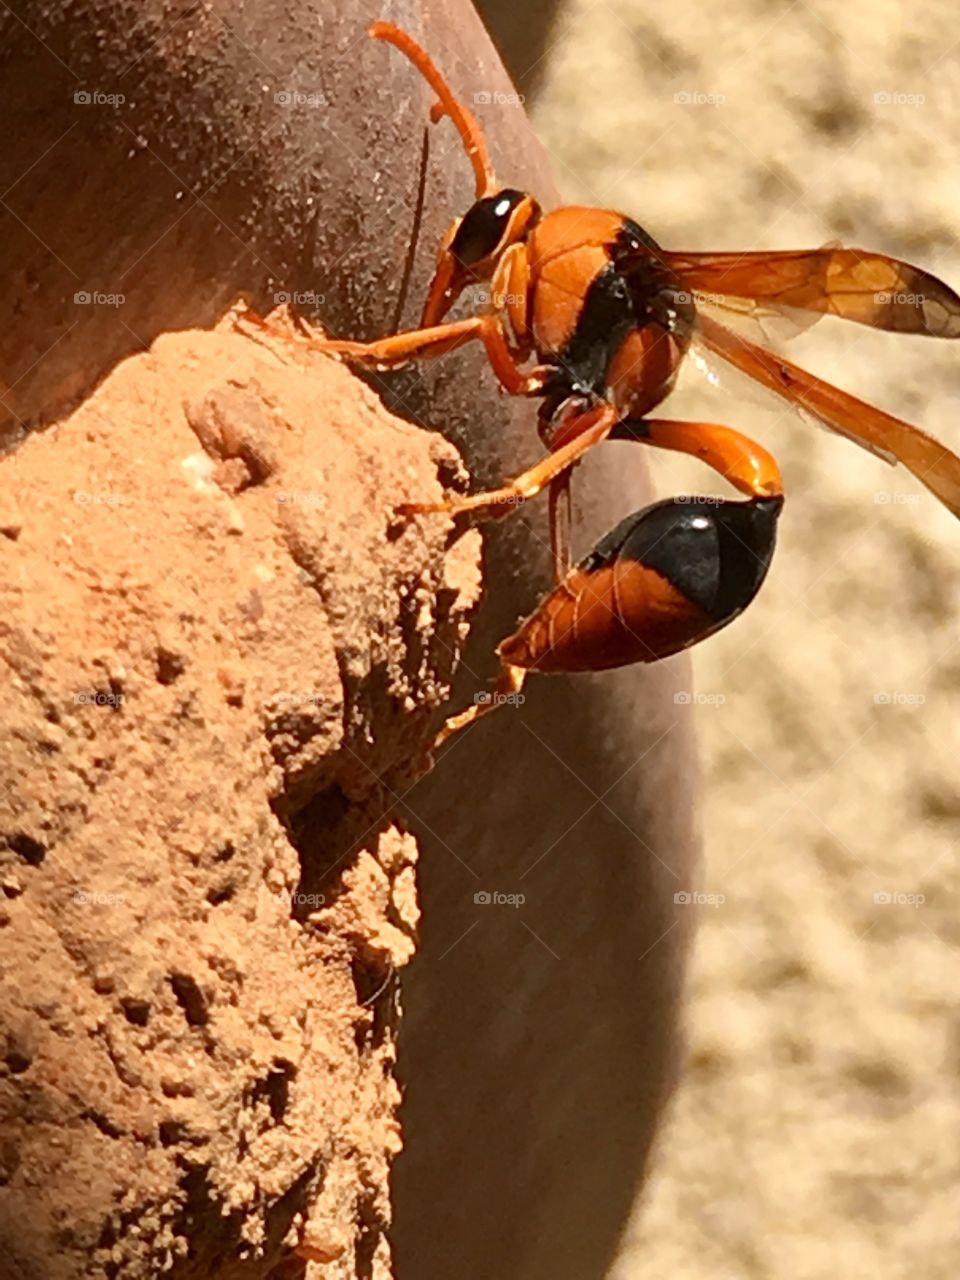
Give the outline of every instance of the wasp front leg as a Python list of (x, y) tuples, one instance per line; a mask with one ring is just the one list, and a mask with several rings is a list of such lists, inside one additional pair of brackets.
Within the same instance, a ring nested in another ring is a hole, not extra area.
[(289, 324), (278, 324), (248, 309), (238, 314), (237, 321), (248, 321), (275, 338), (328, 355), (339, 356), (372, 369), (385, 370), (399, 367), (414, 360), (441, 356), (470, 341), (484, 339), (485, 317), (476, 317), (405, 332), (369, 342), (318, 337), (308, 330), (292, 333)]
[(530, 269), (526, 246), (516, 242), (505, 250), (499, 260), (491, 281), (489, 293), (490, 310), (508, 323), (512, 339), (508, 344), (512, 355), (518, 365), (526, 363), (533, 349), (533, 340), (528, 321)]
[(533, 347), (526, 320), (529, 269), (524, 245), (516, 244), (506, 250), (497, 265), (490, 287), (490, 308), (485, 314), (457, 322), (436, 324), (394, 335), (369, 343), (339, 340), (316, 340), (311, 344), (315, 349), (345, 357), (351, 361), (382, 370), (399, 366), (413, 360), (438, 358), (469, 340), (483, 341), (489, 363), (502, 388), (510, 395), (527, 396), (539, 394), (550, 371), (549, 366), (538, 366), (526, 371), (522, 368), (529, 358)]
[(398, 516), (407, 517), (419, 514), (440, 513), (454, 516), (467, 513), (477, 513), (488, 519), (500, 518), (510, 513), (515, 507), (536, 496), (547, 486), (563, 475), (593, 447), (607, 437), (618, 420), (618, 410), (604, 400), (582, 413), (577, 434), (560, 448), (549, 454), (532, 467), (497, 489), (429, 504), (402, 504), (396, 508)]
[(549, 369), (543, 365), (524, 373), (506, 335), (501, 314), (493, 313), (400, 333), (369, 342), (295, 335), (288, 330), (248, 311), (242, 316), (280, 340), (296, 343), (327, 355), (338, 356), (369, 369), (384, 371), (399, 368), (413, 361), (440, 357), (471, 341), (483, 341), (491, 368), (505, 391), (514, 396), (536, 395), (541, 391)]
[(502, 387), (508, 394), (516, 396), (535, 396), (542, 394), (546, 381), (554, 370), (551, 365), (538, 365), (525, 371), (522, 367), (529, 359), (533, 351), (533, 339), (528, 322), (528, 297), (530, 269), (525, 245), (518, 243), (506, 248), (499, 261), (490, 284), (490, 310), (484, 318), (487, 326), (484, 338), (489, 361)]

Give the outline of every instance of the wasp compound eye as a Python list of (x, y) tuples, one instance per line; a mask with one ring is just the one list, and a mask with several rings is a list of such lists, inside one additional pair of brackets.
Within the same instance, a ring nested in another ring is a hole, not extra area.
[(667, 657), (699, 641), (728, 624), (745, 609), (760, 588), (772, 558), (782, 497), (741, 501), (693, 498), (663, 501), (631, 515), (614, 528), (499, 648), (504, 662), (527, 669), (556, 672), (603, 669)]
[(452, 254), (464, 266), (471, 266), (492, 255), (500, 244), (508, 228), (511, 216), (516, 208), (526, 198), (523, 192), (512, 189), (504, 189), (497, 194), (478, 200), (463, 217), (450, 247)]

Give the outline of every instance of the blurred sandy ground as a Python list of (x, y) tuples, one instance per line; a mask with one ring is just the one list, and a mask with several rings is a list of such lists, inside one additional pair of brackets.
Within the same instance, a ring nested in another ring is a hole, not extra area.
[[(611, 1280), (821, 1280), (955, 1280), (960, 1272), (960, 1075), (958, 835), (960, 831), (960, 527), (910, 476), (784, 413), (776, 402), (753, 403), (735, 379), (717, 392), (692, 368), (671, 404), (677, 416), (711, 418), (752, 431), (778, 454), (789, 491), (776, 560), (765, 589), (743, 619), (696, 651), (695, 667), (705, 784), (706, 892), (725, 899), (702, 909), (689, 1012), (690, 1058), (641, 1208), (626, 1235)], [(798, 248), (838, 239), (911, 259), (960, 287), (960, 25), (954, 3), (821, 2), (566, 0), (546, 32), (543, 61), (519, 81), (566, 198), (626, 210), (668, 247), (683, 249)], [(960, 446), (960, 345), (882, 335), (827, 319), (788, 344), (792, 359)], [(718, 492), (724, 487), (701, 467), (660, 456), (652, 459), (660, 493)], [(922, 906), (877, 901), (883, 895), (923, 895)]]

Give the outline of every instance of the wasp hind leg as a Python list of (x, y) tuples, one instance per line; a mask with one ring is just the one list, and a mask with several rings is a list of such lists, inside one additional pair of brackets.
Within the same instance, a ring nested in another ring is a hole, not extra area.
[(779, 466), (768, 451), (745, 435), (721, 424), (652, 418), (624, 418), (619, 421), (610, 433), (610, 439), (632, 441), (687, 454), (699, 458), (741, 492), (753, 498), (768, 498), (783, 495), (783, 484)]
[(475, 703), (463, 711), (448, 718), (434, 740), (432, 749), (435, 750), (442, 746), (451, 738), (474, 723), (482, 716), (503, 705), (522, 700), (521, 692), (527, 673), (524, 668), (504, 663), (499, 677), (493, 690), (476, 696)]
[(570, 488), (571, 480), (571, 473), (568, 469), (549, 484), (549, 517), (553, 574), (555, 584), (562, 582), (571, 569), (571, 546), (570, 542), (571, 508)]
[(589, 450), (608, 436), (617, 420), (617, 410), (603, 401), (584, 413), (582, 427), (576, 436), (554, 452), (548, 454), (535, 465), (497, 489), (460, 497), (451, 498), (435, 503), (407, 503), (396, 507), (396, 514), (402, 518), (423, 514), (444, 514), (455, 516), (466, 513), (478, 513), (487, 519), (501, 518), (511, 512), (515, 507), (536, 496), (575, 465)]

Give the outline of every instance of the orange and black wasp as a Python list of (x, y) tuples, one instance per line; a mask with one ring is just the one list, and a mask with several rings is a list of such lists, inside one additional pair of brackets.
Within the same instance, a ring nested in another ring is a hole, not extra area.
[[(496, 490), (400, 508), (403, 515), (474, 513), (495, 519), (548, 488), (555, 586), (498, 649), (503, 671), (491, 698), (446, 721), (439, 742), (520, 688), (528, 671), (573, 672), (658, 660), (689, 647), (728, 624), (749, 604), (764, 580), (774, 549), (784, 490), (778, 464), (764, 448), (728, 426), (651, 416), (674, 386), (681, 360), (695, 342), (830, 428), (890, 461), (902, 463), (955, 514), (960, 515), (960, 458), (925, 432), (834, 387), (713, 319), (705, 302), (733, 311), (779, 307), (834, 316), (886, 331), (960, 338), (960, 296), (924, 270), (881, 254), (838, 247), (782, 252), (682, 252), (665, 250), (631, 218), (608, 209), (574, 206), (545, 211), (529, 193), (498, 184), (477, 118), (453, 94), (427, 53), (406, 33), (389, 22), (374, 22), (369, 34), (402, 50), (434, 90), (433, 123), (449, 115), (460, 136), (477, 181), (474, 204), (451, 225), (440, 246), (419, 328), (367, 343), (311, 339), (311, 345), (380, 371), (448, 353), (467, 341), (480, 340), (505, 392), (539, 400), (538, 430), (548, 452), (540, 462)], [(569, 485), (571, 470), (589, 449), (607, 438), (632, 441), (697, 456), (746, 496), (746, 500), (666, 500), (629, 515), (571, 569), (569, 551)], [(487, 283), (490, 299), (481, 314), (447, 323), (444, 318), (464, 288)]]

